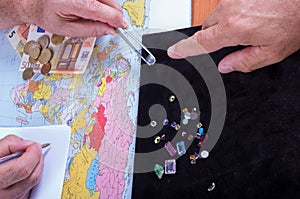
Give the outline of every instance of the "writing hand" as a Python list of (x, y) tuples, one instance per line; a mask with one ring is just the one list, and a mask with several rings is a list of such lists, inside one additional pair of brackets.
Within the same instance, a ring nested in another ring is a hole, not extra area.
[(0, 157), (1, 157), (20, 151), (24, 151), (24, 154), (18, 158), (11, 160), (0, 165), (0, 194), (1, 198), (11, 199), (20, 198), (28, 198), (30, 194), (30, 190), (38, 183), (42, 174), (43, 166), (43, 159), (41, 145), (30, 141), (26, 141), (14, 135), (10, 135), (0, 140)]

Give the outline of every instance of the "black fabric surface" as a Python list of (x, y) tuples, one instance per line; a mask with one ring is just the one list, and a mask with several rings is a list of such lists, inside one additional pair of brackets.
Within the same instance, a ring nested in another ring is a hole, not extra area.
[[(158, 179), (154, 172), (138, 173), (134, 175), (133, 184), (133, 198), (223, 198), (273, 198), (299, 198), (300, 192), (300, 80), (300, 50), (280, 63), (246, 74), (236, 72), (222, 76), (226, 90), (227, 100), (227, 113), (224, 127), (220, 139), (211, 152), (209, 158), (198, 160), (196, 165), (190, 165), (189, 155), (197, 150), (197, 141), (194, 141), (188, 149), (187, 154), (177, 159), (177, 173), (173, 175), (164, 175), (162, 179)], [(168, 57), (166, 51), (157, 49), (150, 50), (156, 56), (158, 63), (167, 65), (177, 70), (185, 76), (196, 92), (200, 103), (201, 113), (201, 120), (206, 130), (210, 123), (211, 103), (207, 88), (201, 76), (194, 71), (185, 60), (173, 60)], [(151, 120), (148, 113), (150, 107), (154, 104), (160, 104), (164, 106), (170, 121), (180, 121), (182, 112), (178, 102), (170, 103), (168, 98), (172, 93), (168, 88), (158, 85), (146, 85), (141, 87), (140, 92), (138, 119), (138, 125), (143, 126), (148, 125)], [(154, 151), (163, 148), (164, 141), (157, 145), (153, 144), (153, 136), (146, 138), (139, 138), (147, 133), (138, 128), (136, 147), (136, 153), (142, 153)], [(180, 38), (172, 38), (168, 32), (165, 33), (153, 34), (144, 36), (143, 41), (146, 46), (151, 46), (152, 42), (165, 42), (167, 46), (177, 42)], [(223, 57), (238, 48), (226, 48), (210, 55), (217, 64)], [(160, 158), (150, 160), (139, 157), (135, 157), (135, 167), (139, 167), (143, 163), (153, 165), (157, 163), (164, 165)], [(159, 135), (166, 134), (166, 140), (171, 140), (177, 132), (168, 125), (155, 134)], [(199, 27), (181, 30), (185, 35), (192, 35)], [(210, 192), (206, 191), (213, 181), (216, 185), (215, 189)], [(156, 74), (160, 78), (171, 78), (166, 74)], [(142, 66), (141, 76), (142, 83), (144, 70), (148, 70), (146, 66)], [(172, 159), (166, 152), (161, 159)], [(182, 140), (188, 141), (185, 136)], [(155, 66), (151, 69), (155, 71)]]

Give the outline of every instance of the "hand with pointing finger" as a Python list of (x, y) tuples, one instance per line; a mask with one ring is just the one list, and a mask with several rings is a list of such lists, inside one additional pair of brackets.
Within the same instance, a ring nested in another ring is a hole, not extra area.
[(127, 21), (123, 19), (122, 8), (116, 0), (28, 0), (24, 1), (20, 0), (0, 0), (0, 29), (8, 28), (17, 25), (24, 23), (29, 23), (37, 25), (48, 31), (59, 35), (79, 37), (80, 36), (94, 36), (96, 37), (107, 34), (116, 34), (115, 28), (125, 28), (127, 25)]
[(181, 41), (168, 49), (168, 55), (172, 58), (177, 59), (216, 51), (224, 47), (242, 45), (248, 47), (230, 54), (223, 58), (218, 65), (220, 73), (228, 73), (234, 71), (249, 72), (280, 61), (300, 49), (300, 0), (291, 0), (287, 1), (277, 0), (220, 0), (217, 7), (205, 21), (201, 30), (189, 38)]

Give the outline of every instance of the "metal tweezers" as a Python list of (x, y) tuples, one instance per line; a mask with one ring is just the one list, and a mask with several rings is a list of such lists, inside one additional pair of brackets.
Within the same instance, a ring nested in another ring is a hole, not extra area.
[[(153, 55), (149, 50), (149, 49), (142, 44), (135, 36), (126, 29), (117, 28), (117, 31), (121, 38), (137, 53), (141, 58), (144, 62), (150, 66), (155, 64), (156, 63), (156, 59)], [(137, 49), (134, 45), (132, 41), (130, 41), (130, 39), (134, 41), (134, 42), (138, 44), (140, 49)], [(147, 53), (146, 57), (143, 56), (141, 50), (142, 49)]]

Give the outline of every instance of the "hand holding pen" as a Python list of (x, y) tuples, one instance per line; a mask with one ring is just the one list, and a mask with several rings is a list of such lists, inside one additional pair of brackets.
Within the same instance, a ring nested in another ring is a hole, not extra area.
[(42, 174), (44, 161), (42, 153), (42, 146), (39, 144), (32, 141), (26, 141), (14, 135), (10, 135), (0, 140), (0, 158), (8, 155), (22, 151), (23, 152), (21, 156), (8, 161), (0, 165), (0, 198), (28, 198), (30, 194), (30, 190), (38, 183)]

